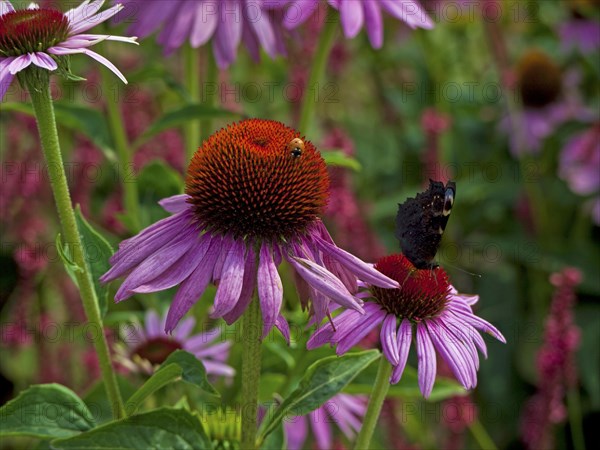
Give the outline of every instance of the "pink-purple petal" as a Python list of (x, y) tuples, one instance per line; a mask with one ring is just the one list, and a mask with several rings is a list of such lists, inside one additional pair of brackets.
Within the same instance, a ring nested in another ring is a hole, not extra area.
[(417, 326), (416, 342), (418, 362), (418, 381), (420, 389), (424, 397), (428, 398), (432, 391), (436, 376), (437, 366), (435, 350), (427, 329), (423, 323), (419, 323)]
[(412, 323), (407, 319), (402, 319), (397, 335), (398, 351), (398, 363), (394, 368), (390, 380), (390, 384), (395, 384), (400, 380), (406, 365), (409, 353), (411, 341), (412, 341)]
[(275, 264), (273, 260), (271, 249), (268, 245), (263, 244), (260, 250), (259, 257), (259, 262), (257, 278), (257, 287), (263, 319), (263, 338), (267, 335), (276, 322), (280, 311), (283, 298), (283, 286)]
[(384, 310), (378, 308), (371, 312), (366, 312), (361, 321), (357, 323), (353, 332), (348, 334), (338, 342), (336, 352), (339, 356), (345, 353), (351, 348), (363, 339), (370, 331), (381, 323), (386, 314)]
[(189, 208), (190, 208), (190, 204), (186, 202), (189, 197), (186, 193), (169, 197), (163, 199), (158, 202), (161, 207), (168, 212), (174, 214), (179, 213)]
[(228, 325), (230, 325), (240, 318), (252, 300), (257, 279), (257, 272), (255, 251), (250, 245), (247, 250), (244, 272), (243, 284), (239, 299), (233, 309), (222, 317)]
[(214, 308), (211, 314), (213, 318), (221, 317), (228, 312), (232, 310), (239, 298), (243, 287), (243, 277), (244, 273), (246, 245), (243, 241), (235, 240), (224, 261), (222, 272), (214, 302)]
[(380, 334), (380, 339), (383, 352), (388, 361), (394, 366), (398, 365), (399, 359), (397, 337), (397, 320), (395, 314), (387, 314), (383, 322)]
[(340, 12), (342, 27), (347, 38), (352, 38), (356, 36), (362, 27), (364, 18), (362, 1), (358, 0), (341, 0), (340, 5)]

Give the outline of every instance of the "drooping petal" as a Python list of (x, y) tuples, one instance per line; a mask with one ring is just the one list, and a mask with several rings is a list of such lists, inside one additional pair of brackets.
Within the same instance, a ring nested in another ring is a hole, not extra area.
[(315, 242), (324, 253), (330, 255), (335, 259), (354, 273), (362, 280), (376, 286), (384, 288), (400, 288), (399, 283), (386, 276), (358, 258), (334, 245), (328, 243), (319, 237), (315, 237)]
[(293, 29), (304, 23), (314, 12), (317, 8), (320, 2), (313, 0), (298, 0), (293, 2), (286, 11), (284, 18), (284, 26), (288, 29)]
[(383, 20), (379, 4), (377, 2), (367, 1), (363, 3), (364, 11), (367, 33), (371, 44), (373, 48), (378, 49), (382, 47), (383, 43)]
[(380, 334), (380, 339), (383, 352), (388, 361), (394, 366), (398, 365), (399, 361), (397, 335), (397, 320), (395, 314), (387, 314), (383, 322)]
[[(71, 25), (69, 30), (69, 34), (72, 35), (77, 34), (90, 29), (112, 17), (118, 13), (124, 7), (120, 4), (118, 4), (101, 12), (95, 15), (93, 15), (88, 12), (84, 10), (81, 19), (70, 23)], [(102, 2), (103, 4), (104, 0), (97, 0)]]
[[(133, 290), (148, 283), (151, 291), (152, 287), (151, 282), (170, 268), (175, 263), (183, 257), (196, 242), (193, 232), (188, 232), (180, 235), (169, 244), (159, 249), (137, 266), (127, 277), (120, 287), (115, 296), (115, 301), (119, 302), (133, 295)], [(178, 282), (176, 280), (173, 284), (173, 278), (165, 280), (161, 279), (154, 284), (160, 285), (173, 286)], [(173, 277), (177, 276), (178, 272), (174, 270)], [(142, 292), (149, 290), (142, 288)]]
[(259, 297), (263, 320), (263, 338), (268, 334), (278, 318), (283, 298), (283, 286), (272, 256), (271, 249), (267, 244), (262, 244), (259, 255), (259, 262), (257, 278), (257, 284)]
[(407, 319), (402, 319), (397, 335), (398, 349), (398, 364), (394, 368), (390, 380), (390, 384), (395, 384), (400, 380), (406, 365), (409, 353), (411, 341), (412, 341), (412, 327), (411, 322)]
[(28, 67), (32, 62), (31, 54), (24, 54), (14, 58), (8, 65), (7, 68), (8, 72), (12, 75), (14, 75), (24, 69)]
[(219, 19), (219, 8), (217, 2), (211, 2), (201, 1), (197, 3), (197, 9), (195, 14), (190, 37), (190, 43), (194, 49), (205, 44), (211, 37), (216, 29)]
[(327, 415), (326, 408), (323, 406), (309, 413), (309, 422), (313, 430), (313, 435), (319, 449), (331, 449), (333, 446), (333, 439), (331, 427), (329, 423), (330, 419)]
[(14, 11), (14, 8), (10, 2), (11, 1), (5, 0), (0, 0), (0, 15), (3, 15), (9, 12), (10, 12)]
[(175, 214), (190, 208), (190, 204), (186, 202), (189, 197), (186, 193), (169, 197), (163, 199), (158, 202), (160, 206), (168, 212)]
[(435, 347), (447, 364), (457, 379), (465, 388), (469, 389), (471, 384), (469, 374), (462, 356), (457, 350), (455, 346), (450, 344), (444, 335), (443, 329), (439, 328), (433, 320), (428, 322), (427, 326), (429, 330), (429, 335)]
[(242, 241), (236, 240), (233, 244), (224, 261), (222, 272), (214, 302), (214, 308), (211, 317), (214, 318), (221, 317), (228, 312), (232, 310), (239, 298), (242, 290), (245, 261), (246, 244)]
[(287, 259), (297, 272), (310, 286), (319, 291), (341, 305), (362, 312), (361, 301), (350, 294), (340, 280), (324, 268), (313, 262), (299, 257), (292, 256)]
[(258, 17), (246, 17), (245, 23), (250, 25), (256, 35), (259, 42), (271, 58), (275, 58), (277, 55), (277, 48), (273, 28), (267, 11), (261, 10), (258, 3), (255, 3), (251, 9), (252, 4), (247, 2), (245, 6), (246, 15), (253, 14), (258, 14)]
[(212, 248), (212, 245), (216, 245), (220, 244), (220, 240), (213, 242), (210, 249), (206, 253), (200, 264), (188, 278), (182, 282), (172, 302), (167, 315), (165, 330), (168, 333), (172, 331), (180, 320), (200, 297), (210, 282), (213, 268), (219, 248)]
[(155, 310), (149, 310), (146, 314), (145, 318), (145, 322), (146, 334), (147, 338), (152, 338), (157, 337), (161, 335), (160, 324), (160, 318)]
[(48, 55), (42, 52), (35, 52), (30, 54), (32, 63), (38, 67), (52, 71), (56, 70), (58, 67), (57, 63)]
[[(178, 340), (183, 342), (189, 336), (193, 329), (196, 323), (196, 319), (189, 317), (180, 322), (174, 331), (174, 337)], [(165, 314), (163, 326), (163, 331), (166, 324), (166, 316)]]
[(397, 18), (403, 21), (412, 28), (419, 28), (430, 29), (434, 27), (433, 23), (426, 13), (415, 0), (380, 0), (381, 5), (391, 14)]
[(364, 18), (362, 1), (358, 0), (341, 0), (340, 5), (340, 12), (342, 27), (347, 38), (354, 38), (358, 33), (362, 27)]
[(217, 63), (220, 68), (224, 69), (235, 60), (237, 48), (241, 39), (243, 20), (240, 2), (229, 0), (221, 0), (220, 5), (220, 20), (213, 41), (213, 47)]
[(164, 47), (164, 53), (168, 55), (173, 51), (183, 45), (190, 33), (195, 18), (189, 9), (194, 7), (196, 0), (184, 0), (178, 9), (174, 10), (170, 18), (164, 22), (162, 30), (157, 39), (157, 42)]
[(418, 365), (418, 381), (420, 389), (424, 397), (427, 398), (430, 396), (435, 380), (437, 367), (435, 350), (428, 332), (424, 324), (420, 322), (417, 326), (416, 345), (417, 349)]
[(0, 101), (2, 100), (14, 78), (14, 75), (9, 72), (8, 67), (14, 58), (11, 57), (9, 58), (0, 59)]
[(276, 328), (280, 331), (283, 336), (288, 344), (290, 344), (290, 332), (289, 325), (285, 318), (280, 314), (279, 314), (275, 323)]
[(240, 318), (252, 300), (257, 279), (256, 257), (255, 252), (252, 246), (248, 246), (247, 251), (244, 272), (243, 284), (239, 299), (233, 309), (228, 313), (223, 315), (223, 318), (228, 325), (230, 325)]
[(343, 338), (339, 340), (336, 350), (336, 354), (341, 355), (345, 353), (349, 350), (367, 335), (372, 329), (381, 324), (387, 312), (379, 307), (370, 311), (367, 309), (366, 313), (356, 325), (353, 332), (347, 334)]
[(90, 0), (86, 0), (76, 7), (71, 9), (64, 13), (68, 20), (71, 25), (79, 23), (86, 20), (98, 12), (104, 3), (105, 0), (95, 0), (90, 6)]

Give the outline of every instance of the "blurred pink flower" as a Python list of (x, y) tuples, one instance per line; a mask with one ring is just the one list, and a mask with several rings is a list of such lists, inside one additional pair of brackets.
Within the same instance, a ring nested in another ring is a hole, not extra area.
[(157, 41), (163, 48), (167, 56), (187, 42), (195, 49), (212, 40), (213, 53), (218, 66), (223, 69), (235, 62), (238, 45), (243, 42), (254, 59), (258, 61), (261, 47), (272, 58), (285, 53), (279, 20), (275, 20), (274, 14), (264, 9), (262, 0), (158, 0), (142, 3), (138, 0), (118, 0), (125, 5), (124, 12), (117, 17), (117, 22), (125, 21), (132, 22), (127, 31), (144, 39), (161, 28)]

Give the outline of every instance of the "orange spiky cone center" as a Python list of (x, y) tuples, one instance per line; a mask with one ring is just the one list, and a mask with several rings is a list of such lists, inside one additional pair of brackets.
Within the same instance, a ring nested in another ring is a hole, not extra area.
[(292, 239), (307, 228), (323, 211), (328, 197), (329, 181), (325, 162), (311, 142), (303, 140), (298, 132), (278, 122), (258, 119), (249, 119), (227, 126), (211, 136), (194, 155), (187, 172), (186, 189), (196, 217), (203, 227), (212, 232), (237, 238), (279, 241)]

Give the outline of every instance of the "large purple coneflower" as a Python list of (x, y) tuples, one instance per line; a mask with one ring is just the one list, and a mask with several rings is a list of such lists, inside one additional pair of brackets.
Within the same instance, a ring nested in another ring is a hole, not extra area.
[(218, 328), (213, 329), (197, 334), (191, 334), (196, 323), (195, 319), (187, 318), (178, 325), (170, 336), (164, 334), (163, 330), (166, 322), (166, 316), (160, 317), (155, 310), (150, 310), (145, 313), (144, 326), (137, 324), (132, 327), (127, 327), (123, 336), (124, 344), (116, 347), (116, 359), (122, 366), (131, 371), (152, 374), (156, 368), (165, 361), (170, 354), (179, 349), (185, 350), (195, 355), (203, 364), (208, 374), (216, 376), (222, 376), (230, 378), (235, 375), (235, 370), (226, 363), (232, 343), (220, 338), (221, 334)]
[(164, 48), (165, 54), (169, 54), (187, 42), (194, 48), (200, 47), (212, 39), (212, 47), (217, 65), (221, 68), (225, 68), (235, 61), (239, 44), (243, 41), (254, 59), (258, 61), (261, 46), (271, 58), (285, 54), (281, 27), (271, 12), (263, 9), (262, 0), (154, 0), (143, 4), (138, 0), (120, 0), (125, 6), (125, 11), (116, 19), (132, 21), (127, 31), (136, 35), (142, 40), (161, 28), (156, 41)]
[(136, 38), (96, 34), (88, 34), (84, 32), (105, 21), (116, 14), (122, 9), (122, 5), (116, 5), (98, 14), (105, 0), (85, 1), (79, 6), (64, 13), (53, 9), (41, 8), (32, 2), (26, 10), (15, 10), (9, 0), (0, 0), (0, 100), (4, 96), (15, 75), (28, 67), (32, 64), (43, 69), (53, 71), (67, 68), (61, 57), (68, 55), (80, 53), (87, 55), (104, 65), (117, 75), (123, 82), (128, 83), (122, 73), (107, 59), (88, 48), (100, 42), (107, 40), (136, 43)]
[[(354, 38), (365, 25), (371, 45), (375, 48), (380, 48), (383, 44), (383, 24), (382, 9), (394, 17), (406, 23), (409, 27), (430, 29), (434, 26), (427, 14), (417, 1), (413, 0), (328, 0), (329, 4), (339, 11), (344, 35), (348, 38)], [(275, 3), (290, 3), (285, 15), (284, 24), (287, 28), (294, 28), (305, 22), (317, 8), (321, 0), (294, 0), (288, 1), (282, 0)]]
[(353, 295), (357, 289), (357, 277), (375, 285), (390, 288), (398, 284), (359, 259), (336, 246), (319, 218), (327, 201), (328, 179), (325, 162), (311, 142), (302, 140), (298, 132), (276, 121), (250, 119), (231, 125), (213, 134), (193, 156), (187, 174), (185, 194), (162, 200), (161, 205), (173, 215), (154, 224), (122, 243), (111, 260), (112, 267), (101, 279), (105, 282), (126, 276), (114, 299), (118, 302), (134, 294), (159, 291), (181, 284), (168, 313), (165, 331), (170, 332), (198, 299), (211, 281), (218, 285), (211, 317), (222, 317), (230, 324), (237, 320), (248, 306), (256, 289), (260, 301), (265, 334), (275, 325), (289, 339), (288, 325), (280, 313), (283, 291), (277, 268), (284, 259), (292, 266), (303, 306), (308, 306), (319, 322), (327, 315), (330, 300), (363, 314), (362, 301)]
[(486, 356), (486, 345), (478, 330), (488, 333), (502, 342), (506, 342), (502, 334), (493, 326), (473, 313), (471, 306), (478, 301), (478, 295), (460, 295), (450, 284), (446, 273), (440, 266), (433, 269), (417, 269), (402, 253), (381, 258), (374, 267), (399, 283), (401, 288), (391, 289), (372, 287), (364, 295), (366, 301), (363, 307), (366, 313), (362, 315), (350, 310), (345, 311), (333, 319), (334, 328), (328, 324), (320, 328), (308, 341), (309, 349), (328, 343), (337, 345), (336, 354), (341, 355), (348, 351), (377, 326), (381, 326), (380, 337), (383, 353), (394, 368), (389, 382), (395, 384), (400, 380), (407, 360), (414, 329), (418, 361), (418, 380), (422, 394), (427, 398), (431, 393), (436, 375), (436, 350), (447, 363), (459, 382), (467, 389), (475, 388), (477, 381), (476, 373), (479, 366), (478, 349)]
[(360, 395), (351, 395), (342, 393), (335, 396), (323, 405), (305, 416), (298, 416), (283, 423), (287, 440), (287, 449), (292, 450), (301, 450), (309, 434), (308, 426), (310, 426), (317, 450), (328, 450), (333, 448), (333, 424), (337, 425), (344, 435), (350, 440), (354, 438), (357, 432), (361, 428), (362, 420), (367, 408), (367, 397)]

